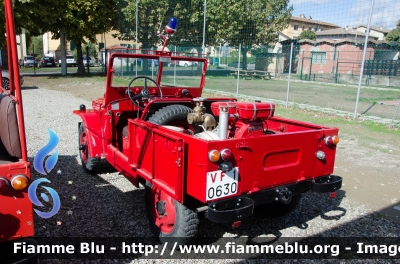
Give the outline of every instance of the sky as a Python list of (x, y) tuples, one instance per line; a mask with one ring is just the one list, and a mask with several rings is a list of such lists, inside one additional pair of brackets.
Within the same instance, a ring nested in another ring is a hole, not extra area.
[(294, 8), (292, 15), (297, 17), (303, 14), (307, 17), (311, 16), (313, 20), (317, 20), (332, 23), (342, 27), (355, 27), (361, 24), (367, 25), (370, 12), (371, 2), (374, 1), (371, 19), (371, 26), (375, 26), (378, 27), (383, 26), (384, 28), (391, 29), (395, 28), (397, 23), (400, 19), (400, 0), (291, 0), (290, 3)]

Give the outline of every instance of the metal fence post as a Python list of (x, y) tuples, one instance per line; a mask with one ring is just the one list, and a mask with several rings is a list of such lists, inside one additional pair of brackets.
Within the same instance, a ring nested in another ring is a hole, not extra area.
[(396, 108), (392, 118), (391, 122), (389, 126), (389, 128), (392, 128), (393, 122), (398, 111), (400, 106), (400, 100)]
[(304, 51), (303, 53), (302, 62), (301, 66), (300, 75), (300, 79), (301, 81), (303, 76), (303, 72), (304, 58)]
[[(175, 60), (174, 67), (174, 86), (176, 86), (176, 62)], [(174, 56), (177, 56), (176, 51), (176, 46), (174, 46), (174, 50), (175, 52)]]
[[(61, 71), (62, 75), (67, 75), (66, 57), (65, 39), (65, 37), (64, 30), (60, 30), (60, 37), (61, 55)], [(35, 73), (36, 75), (36, 70)]]
[(363, 51), (362, 62), (360, 71), (360, 75), (359, 79), (358, 86), (356, 101), (355, 109), (353, 117), (353, 119), (356, 119), (357, 115), (358, 106), (362, 80), (364, 68), (366, 53), (367, 48), (368, 44), (368, 40), (370, 27), (372, 14), (374, 2), (374, 0), (371, 0), (371, 4), (369, 18), (366, 33), (364, 47)]
[(291, 76), (292, 62), (293, 46), (293, 42), (291, 43), (290, 56), (289, 68), (288, 81), (287, 91), (286, 102), (286, 108), (288, 108), (289, 93), (290, 87), (290, 80)]
[(241, 53), (241, 44), (239, 44), (238, 60), (237, 78), (237, 89), (236, 98), (238, 98), (239, 89), (239, 85), (240, 71), (240, 59), (241, 55), (240, 57)]
[(208, 1), (204, 0), (204, 9), (203, 26), (203, 37), (202, 48), (202, 52), (203, 58), (205, 51), (205, 39), (206, 23), (206, 16), (207, 2)]

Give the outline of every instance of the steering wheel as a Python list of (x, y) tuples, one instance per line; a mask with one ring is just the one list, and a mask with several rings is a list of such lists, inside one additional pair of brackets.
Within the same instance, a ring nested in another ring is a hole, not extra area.
[[(147, 87), (147, 80), (148, 80), (155, 84), (157, 87), (160, 93), (160, 98), (162, 98), (163, 97), (161, 88), (157, 82), (151, 78), (146, 76), (137, 76), (130, 81), (128, 85), (127, 91), (126, 91), (130, 99), (134, 105), (140, 109), (144, 109), (143, 107), (139, 106), (136, 102), (136, 100), (144, 97), (153, 100), (153, 98), (150, 93), (150, 92)], [(144, 84), (143, 88), (140, 93), (134, 96), (132, 96), (131, 86), (133, 82), (137, 80), (138, 79), (144, 79)]]

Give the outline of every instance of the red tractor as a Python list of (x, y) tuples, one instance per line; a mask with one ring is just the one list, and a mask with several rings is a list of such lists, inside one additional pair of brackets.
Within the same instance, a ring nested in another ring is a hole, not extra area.
[(14, 21), (14, 17), (11, 0), (5, 0), (4, 5), (5, 9), (8, 57), (9, 90), (0, 86), (0, 263), (6, 263), (30, 259), (36, 257), (34, 255), (12, 254), (13, 250), (9, 248), (14, 242), (23, 240), (26, 244), (37, 243), (31, 238), (34, 234), (34, 224), (32, 204), (28, 196), (28, 189), (31, 179), (31, 169), (27, 154), (24, 120), (18, 59)]
[[(92, 109), (87, 109), (85, 104), (73, 112), (83, 120), (79, 123), (79, 152), (83, 168), (88, 172), (98, 172), (101, 160), (106, 160), (137, 187), (142, 183), (145, 187), (145, 200), (148, 219), (155, 235), (162, 241), (176, 237), (179, 243), (188, 243), (196, 233), (199, 215), (215, 222), (239, 222), (257, 210), (265, 212), (273, 216), (281, 216), (295, 209), (303, 193), (308, 191), (319, 192), (334, 192), (341, 188), (342, 177), (333, 175), (336, 145), (339, 141), (337, 129), (274, 116), (275, 104), (267, 102), (239, 102), (234, 98), (201, 98), (206, 79), (207, 59), (188, 54), (164, 51), (164, 46), (160, 51), (110, 50), (107, 71), (105, 96), (92, 102)], [(190, 62), (191, 67), (179, 67), (181, 61)], [(165, 42), (169, 35), (162, 35)]]

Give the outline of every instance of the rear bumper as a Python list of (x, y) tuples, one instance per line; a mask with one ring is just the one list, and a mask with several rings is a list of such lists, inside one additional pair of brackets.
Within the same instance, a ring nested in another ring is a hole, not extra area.
[(254, 206), (278, 201), (285, 203), (289, 196), (295, 196), (310, 190), (319, 193), (334, 192), (340, 189), (342, 184), (342, 177), (334, 175), (329, 175), (325, 176), (319, 177), (314, 180), (309, 180), (260, 191), (252, 194), (244, 195), (238, 197), (222, 200), (208, 204), (208, 209), (205, 216), (211, 221), (220, 223), (227, 222), (239, 221), (252, 215), (253, 213)]

